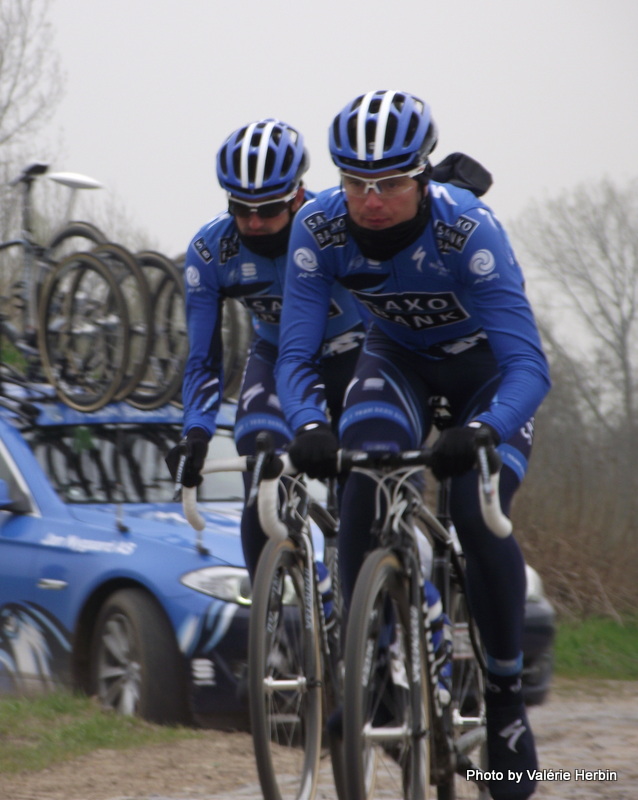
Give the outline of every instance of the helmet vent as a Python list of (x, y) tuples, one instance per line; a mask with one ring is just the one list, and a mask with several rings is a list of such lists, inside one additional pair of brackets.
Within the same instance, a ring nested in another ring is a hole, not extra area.
[(289, 192), (297, 185), (309, 165), (302, 135), (289, 125), (273, 118), (258, 120), (232, 133), (217, 154), (217, 174), (221, 185), (229, 192), (240, 197), (272, 197)]
[(430, 109), (422, 100), (408, 93), (391, 90), (370, 91), (354, 99), (334, 118), (330, 131), (330, 151), (334, 164), (343, 169), (356, 169), (375, 174), (391, 169), (407, 169), (424, 162), (436, 143), (436, 129), (430, 115)]

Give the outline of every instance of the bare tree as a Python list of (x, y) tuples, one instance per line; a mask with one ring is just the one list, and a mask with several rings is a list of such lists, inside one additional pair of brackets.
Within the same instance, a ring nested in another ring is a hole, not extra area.
[(22, 143), (26, 137), (33, 134), (49, 119), (62, 95), (63, 79), (57, 54), (52, 49), (51, 27), (47, 19), (50, 0), (3, 0), (0, 4), (0, 146)]
[(543, 284), (543, 300), (538, 305), (546, 314), (546, 338), (560, 358), (563, 368), (571, 371), (570, 379), (578, 386), (581, 398), (598, 424), (611, 432), (620, 422), (628, 431), (635, 430), (638, 397), (638, 179), (620, 188), (607, 179), (596, 184), (581, 187), (548, 203), (532, 206), (512, 228), (519, 252), (527, 251), (526, 269), (539, 276)]
[(554, 200), (530, 207), (510, 229), (525, 270), (552, 372), (553, 388), (536, 416), (537, 435), (528, 479), (516, 499), (515, 518), (526, 554), (539, 569), (559, 610), (580, 615), (592, 613), (615, 614), (635, 608), (638, 592), (635, 576), (638, 563), (635, 522), (638, 511), (638, 475), (635, 468), (635, 454), (638, 443), (638, 318), (638, 180), (619, 187), (606, 179), (592, 185), (582, 186)]

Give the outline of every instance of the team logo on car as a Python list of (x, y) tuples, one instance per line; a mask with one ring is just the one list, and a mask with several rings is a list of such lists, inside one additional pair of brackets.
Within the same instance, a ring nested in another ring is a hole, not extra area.
[(195, 287), (199, 286), (200, 282), (200, 274), (198, 269), (194, 266), (188, 266), (185, 271), (185, 277), (187, 285), (191, 287)]
[(470, 261), (469, 266), (470, 271), (479, 276), (485, 276), (491, 273), (495, 267), (495, 260), (493, 255), (490, 250), (482, 249), (475, 252)]
[(293, 257), (295, 264), (301, 269), (308, 272), (313, 272), (318, 268), (318, 264), (316, 256), (313, 251), (308, 248), (303, 248), (303, 247), (296, 250)]

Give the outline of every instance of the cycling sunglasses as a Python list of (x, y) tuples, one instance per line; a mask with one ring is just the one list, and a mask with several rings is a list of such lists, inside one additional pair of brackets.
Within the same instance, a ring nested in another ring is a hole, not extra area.
[(371, 189), (378, 195), (389, 197), (399, 196), (410, 190), (414, 185), (413, 179), (424, 172), (426, 165), (421, 165), (409, 171), (379, 178), (367, 178), (360, 175), (355, 175), (341, 170), (342, 186), (346, 194), (352, 197), (365, 198)]
[(289, 208), (297, 193), (299, 187), (297, 187), (287, 195), (274, 201), (265, 201), (261, 203), (249, 203), (238, 199), (229, 194), (228, 199), (228, 212), (233, 216), (243, 218), (248, 218), (252, 213), (256, 213), (260, 218), (267, 219), (277, 217)]

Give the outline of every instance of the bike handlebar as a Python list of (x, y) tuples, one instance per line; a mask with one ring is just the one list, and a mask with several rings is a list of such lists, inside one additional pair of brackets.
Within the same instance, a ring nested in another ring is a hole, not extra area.
[[(278, 482), (281, 475), (292, 475), (296, 472), (287, 454), (283, 454), (274, 458), (271, 463), (275, 467), (267, 473), (273, 477), (262, 476), (260, 481), (256, 470), (259, 466), (259, 456), (239, 456), (222, 459), (209, 459), (203, 464), (202, 474), (209, 474), (217, 472), (238, 472), (255, 471), (255, 477), (259, 479), (253, 482), (256, 492), (251, 488), (247, 502), (252, 503), (256, 495), (258, 507), (258, 514), (261, 526), (270, 538), (283, 539), (288, 535), (287, 527), (280, 521), (278, 513)], [(182, 505), (186, 519), (195, 530), (202, 531), (205, 527), (205, 522), (197, 507), (197, 487), (182, 487)]]
[[(285, 539), (288, 534), (287, 527), (278, 516), (278, 482), (281, 475), (293, 475), (298, 472), (293, 466), (287, 453), (276, 456), (261, 451), (255, 456), (239, 456), (223, 459), (209, 459), (204, 463), (202, 474), (232, 471), (255, 471), (247, 502), (250, 506), (257, 499), (259, 521), (263, 530), (270, 537), (278, 540)], [(499, 481), (500, 458), (492, 446), (480, 444), (478, 450), (480, 507), (485, 523), (497, 537), (505, 538), (512, 533), (512, 522), (503, 512), (500, 506), (498, 489)], [(344, 474), (355, 468), (370, 469), (428, 466), (431, 460), (430, 449), (409, 451), (397, 453), (342, 450), (337, 452), (337, 471)], [(197, 487), (182, 487), (182, 501), (185, 517), (195, 530), (202, 531), (206, 525), (197, 508)]]

